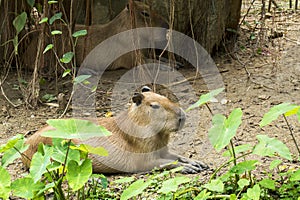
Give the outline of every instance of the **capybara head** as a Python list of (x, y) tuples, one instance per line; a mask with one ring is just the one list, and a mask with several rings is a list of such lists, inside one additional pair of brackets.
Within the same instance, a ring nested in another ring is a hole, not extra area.
[(129, 118), (136, 124), (141, 127), (145, 127), (145, 132), (147, 129), (147, 137), (152, 136), (159, 133), (168, 134), (172, 132), (176, 131), (182, 128), (185, 122), (186, 115), (182, 108), (180, 108), (178, 104), (172, 102), (167, 98), (151, 91), (151, 89), (145, 86), (140, 93), (135, 93), (132, 99), (132, 104), (129, 109), (128, 114)]

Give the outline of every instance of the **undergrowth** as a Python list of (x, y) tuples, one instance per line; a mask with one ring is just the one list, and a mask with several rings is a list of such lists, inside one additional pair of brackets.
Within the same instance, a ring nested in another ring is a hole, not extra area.
[[(94, 148), (86, 144), (76, 145), (72, 144), (71, 139), (99, 136), (105, 137), (110, 134), (106, 129), (84, 120), (70, 119), (48, 120), (48, 124), (56, 128), (56, 130), (45, 132), (43, 136), (53, 138), (53, 146), (43, 145), (41, 144), (31, 160), (29, 172), (16, 180), (12, 180), (7, 168), (15, 159), (19, 158), (28, 147), (22, 134), (16, 136), (0, 147), (0, 153), (2, 153), (0, 171), (0, 198), (7, 199), (11, 196), (28, 199), (44, 199), (49, 195), (56, 199), (132, 199), (252, 199), (300, 199), (300, 178), (299, 159), (300, 151), (292, 129), (289, 134), (298, 150), (298, 155), (292, 155), (286, 145), (278, 139), (263, 135), (256, 135), (257, 142), (254, 146), (249, 144), (235, 146), (233, 138), (242, 122), (242, 110), (238, 108), (232, 111), (228, 117), (220, 114), (213, 115), (212, 126), (208, 132), (208, 136), (211, 143), (218, 152), (223, 151), (222, 156), (228, 159), (215, 169), (207, 182), (202, 182), (200, 176), (192, 177), (180, 174), (181, 167), (170, 170), (161, 170), (155, 169), (150, 173), (137, 177), (133, 175), (124, 178), (108, 181), (107, 177), (101, 174), (92, 174), (92, 162), (87, 156), (87, 152), (103, 156), (107, 155), (107, 151), (102, 147)], [(273, 107), (265, 114), (260, 123), (261, 128), (271, 123), (279, 117), (283, 117), (288, 125), (288, 117), (295, 115), (300, 123), (300, 106), (287, 103), (283, 103)], [(205, 104), (224, 89), (218, 89), (201, 96), (198, 102), (189, 107), (187, 111)], [(261, 159), (250, 159), (250, 155), (254, 155), (271, 159), (268, 169), (264, 169), (263, 174), (259, 176), (254, 172), (260, 169)], [(294, 167), (287, 167), (286, 163), (292, 163)]]

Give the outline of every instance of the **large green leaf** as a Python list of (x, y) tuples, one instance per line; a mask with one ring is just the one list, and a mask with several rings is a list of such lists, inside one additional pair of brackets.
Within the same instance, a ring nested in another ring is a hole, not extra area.
[(261, 191), (259, 185), (257, 184), (252, 188), (248, 188), (247, 191), (247, 197), (252, 200), (259, 200), (260, 198)]
[(290, 178), (290, 181), (300, 181), (300, 169), (299, 169), (293, 173)]
[(297, 107), (296, 105), (292, 105), (289, 103), (284, 103), (277, 105), (273, 107), (266, 113), (264, 115), (261, 122), (260, 123), (260, 127), (262, 127), (269, 124), (273, 121), (277, 119), (278, 117), (279, 116), (292, 110), (296, 108)]
[(108, 151), (102, 147), (96, 147), (96, 148), (90, 145), (86, 144), (80, 144), (80, 146), (76, 147), (78, 146), (71, 146), (71, 149), (75, 149), (88, 153), (90, 153), (102, 156), (108, 156)]
[(136, 196), (140, 194), (154, 181), (150, 180), (147, 180), (145, 183), (143, 179), (139, 179), (131, 184), (127, 189), (125, 189), (121, 195), (120, 199), (122, 200), (126, 200)]
[(23, 140), (24, 138), (24, 136), (20, 134), (17, 135), (8, 140), (7, 143), (1, 145), (0, 148), (0, 153), (2, 153), (10, 149), (12, 149), (19, 140)]
[(0, 167), (0, 180), (1, 178), (0, 185), (0, 200), (1, 198), (4, 199), (8, 199), (9, 197), (9, 195), (11, 191), (10, 184), (11, 186), (11, 179), (10, 175), (6, 169), (1, 166)]
[(275, 187), (275, 181), (268, 178), (266, 178), (262, 180), (258, 183), (263, 187), (271, 190), (273, 190), (277, 189)]
[(73, 160), (69, 161), (67, 167), (67, 172), (66, 177), (70, 186), (73, 190), (74, 191), (76, 191), (84, 186), (84, 185), (89, 179), (89, 178), (92, 174), (92, 163), (90, 159), (85, 159), (81, 165), (80, 165), (75, 161)]
[(25, 177), (25, 178), (16, 179), (13, 183), (12, 181), (11, 187), (13, 191), (14, 196), (16, 196), (27, 199), (31, 199), (34, 198), (38, 191), (42, 190), (44, 188), (44, 184), (41, 182), (34, 183), (34, 181), (33, 179), (29, 177)]
[(51, 154), (42, 155), (40, 152), (36, 152), (33, 156), (31, 161), (30, 170), (30, 174), (34, 181), (35, 182), (37, 182), (47, 170), (46, 171), (48, 164), (49, 166), (51, 162), (50, 159)]
[(16, 17), (13, 21), (13, 26), (15, 27), (17, 35), (22, 31), (26, 23), (27, 17), (27, 16), (26, 12), (22, 12), (21, 14)]
[(188, 111), (192, 109), (196, 108), (212, 100), (214, 96), (218, 95), (220, 93), (225, 89), (223, 88), (218, 88), (220, 89), (213, 90), (206, 94), (200, 96), (200, 99), (195, 103), (189, 107), (186, 111)]
[(242, 116), (242, 112), (240, 108), (236, 108), (238, 109), (233, 110), (229, 116), (227, 120), (225, 116), (224, 116), (220, 114), (215, 115), (212, 120), (213, 126), (212, 124), (212, 128), (209, 131), (208, 136), (210, 141), (216, 150), (219, 151), (229, 144), (230, 140), (235, 136), (236, 132), (242, 121), (241, 120)]
[[(53, 152), (51, 156), (52, 159), (62, 164), (64, 164), (68, 149), (68, 146), (66, 142), (61, 139), (58, 139), (56, 138), (52, 140), (53, 144)], [(67, 164), (70, 160), (74, 160), (78, 162), (80, 161), (80, 153), (78, 150), (70, 148), (68, 153), (67, 162)]]
[(183, 177), (177, 177), (173, 178), (163, 181), (161, 189), (160, 189), (156, 192), (160, 193), (167, 194), (170, 192), (176, 192), (178, 189), (179, 185), (183, 184), (184, 183), (190, 182), (191, 180), (190, 178), (182, 176)]
[(67, 52), (67, 54), (66, 52), (60, 60), (61, 62), (66, 64), (71, 62), (72, 58), (73, 58), (74, 54), (73, 52)]
[(85, 36), (87, 34), (87, 30), (78, 30), (80, 31), (76, 31), (76, 32), (71, 35), (76, 38), (81, 36)]
[[(1, 160), (2, 166), (6, 167), (6, 166), (10, 164), (16, 159), (21, 157), (20, 151), (22, 153), (28, 149), (29, 145), (25, 145), (25, 143), (24, 139), (21, 139), (17, 141), (13, 147), (5, 151), (3, 155)], [(16, 150), (17, 148), (18, 150), (18, 151)]]
[(291, 160), (292, 158), (291, 154), (287, 146), (279, 140), (275, 139), (276, 138), (271, 138), (265, 135), (258, 135), (256, 136), (259, 141), (259, 142), (254, 148), (253, 153), (262, 156), (274, 156), (275, 153), (278, 153), (281, 157), (286, 159)]
[(257, 160), (247, 160), (242, 162), (241, 162), (231, 168), (230, 171), (232, 173), (238, 174), (242, 174), (248, 171), (252, 171), (252, 170), (256, 169), (256, 164), (257, 166), (258, 162)]
[(210, 182), (204, 185), (203, 187), (206, 188), (211, 191), (218, 192), (223, 192), (224, 190), (224, 183), (219, 179), (215, 179)]
[(53, 127), (57, 129), (56, 130), (52, 130), (42, 133), (42, 136), (47, 137), (55, 138), (72, 139), (78, 138), (83, 139), (87, 139), (93, 137), (99, 137), (106, 136), (110, 135), (110, 132), (103, 127), (95, 124), (90, 121), (86, 120), (74, 119), (54, 119), (46, 121), (48, 124)]
[(59, 19), (61, 19), (62, 15), (62, 13), (60, 12), (58, 13), (57, 13), (50, 18), (49, 23), (51, 26), (53, 23), (53, 22)]

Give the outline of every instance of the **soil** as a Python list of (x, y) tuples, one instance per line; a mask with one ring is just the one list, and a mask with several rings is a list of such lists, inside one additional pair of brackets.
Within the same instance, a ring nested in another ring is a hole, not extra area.
[[(287, 10), (273, 13), (268, 16), (262, 29), (255, 28), (255, 20), (259, 20), (260, 15), (256, 12), (248, 13), (244, 23), (241, 27), (241, 32), (232, 52), (214, 56), (214, 60), (223, 80), (225, 88), (225, 95), (216, 102), (211, 102), (209, 106), (219, 105), (222, 109), (221, 113), (227, 115), (235, 108), (241, 108), (243, 112), (243, 121), (236, 136), (233, 140), (234, 146), (248, 143), (253, 145), (257, 142), (256, 135), (263, 134), (280, 139), (288, 146), (294, 155), (298, 154), (289, 132), (288, 127), (283, 118), (280, 117), (270, 125), (260, 128), (259, 124), (264, 114), (274, 105), (285, 102), (300, 104), (299, 96), (300, 88), (300, 64), (298, 56), (300, 55), (300, 14)], [(3, 86), (5, 94), (13, 103), (22, 105), (15, 107), (11, 106), (2, 94), (0, 98), (0, 123), (0, 144), (4, 143), (11, 137), (19, 133), (27, 135), (46, 125), (46, 120), (60, 117), (61, 111), (55, 106), (42, 103), (34, 109), (25, 106), (22, 91), (19, 87), (17, 72), (11, 71)], [(222, 156), (222, 152), (216, 152), (209, 142), (207, 134), (210, 127), (212, 116), (207, 108), (204, 106), (187, 113), (187, 122), (184, 129), (172, 137), (170, 148), (181, 155), (201, 160), (214, 168), (221, 165), (226, 160)], [(118, 70), (105, 72), (97, 91), (97, 117), (103, 117), (107, 114), (117, 114), (120, 110), (125, 109), (130, 96), (135, 91), (123, 91), (120, 106), (110, 103), (114, 101), (112, 94), (114, 85), (124, 74), (126, 70)], [(186, 83), (193, 87), (191, 91), (183, 87), (177, 93), (180, 97), (179, 101), (185, 109), (198, 99), (184, 95), (195, 91), (195, 97), (208, 92), (207, 86), (201, 77)], [(72, 89), (70, 82), (63, 79), (58, 81), (57, 89), (54, 81), (46, 82), (41, 88), (41, 95), (62, 93), (69, 97)], [(299, 144), (300, 138), (300, 126), (296, 118), (292, 117), (288, 119)], [(176, 71), (187, 78), (194, 77), (196, 72), (192, 66), (186, 66)], [(24, 172), (22, 164), (18, 160), (15, 164), (10, 166), (11, 173), (16, 175)], [(262, 159), (255, 157), (261, 160), (262, 166), (267, 167), (271, 158)], [(299, 167), (299, 162), (291, 163), (286, 161), (286, 165)], [(69, 110), (64, 117), (71, 117), (73, 113)], [(25, 80), (30, 81), (30, 76), (25, 76)], [(157, 89), (158, 92), (164, 93), (164, 89)], [(250, 39), (253, 33), (257, 38)], [(244, 7), (244, 13), (248, 10)], [(278, 35), (274, 33), (283, 33)], [(212, 111), (216, 114), (216, 110)]]

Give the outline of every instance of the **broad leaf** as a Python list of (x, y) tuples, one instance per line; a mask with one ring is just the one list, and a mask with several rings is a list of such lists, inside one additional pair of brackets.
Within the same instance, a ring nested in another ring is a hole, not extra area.
[(53, 23), (53, 22), (59, 19), (61, 19), (62, 15), (62, 13), (60, 12), (58, 13), (57, 13), (50, 18), (49, 23), (51, 26)]
[(35, 182), (37, 182), (47, 170), (46, 171), (48, 164), (49, 166), (51, 162), (50, 159), (51, 154), (42, 155), (40, 152), (36, 152), (33, 156), (31, 161), (30, 168), (30, 174), (34, 181)]
[(256, 164), (257, 166), (258, 162), (257, 160), (247, 160), (242, 162), (241, 162), (231, 168), (230, 171), (232, 173), (238, 174), (242, 174), (246, 172), (251, 171), (255, 169), (256, 169)]
[(62, 77), (64, 77), (71, 73), (71, 69), (66, 69), (63, 74)]
[(212, 98), (220, 93), (224, 90), (224, 88), (220, 88), (215, 90), (209, 92), (209, 93), (202, 95), (201, 95), (199, 100), (188, 108), (186, 111), (188, 111), (192, 109), (196, 108), (212, 100)]
[[(55, 140), (54, 138), (52, 139), (53, 145), (53, 152), (51, 156), (52, 159), (62, 164), (64, 164), (68, 149), (68, 144), (62, 140), (56, 138)], [(80, 160), (80, 153), (78, 150), (70, 149), (69, 150), (66, 164), (67, 163), (71, 160), (73, 160), (79, 162)]]
[(80, 31), (76, 31), (76, 32), (71, 35), (76, 38), (81, 36), (85, 36), (87, 34), (87, 30), (78, 30)]
[(273, 160), (270, 164), (269, 169), (272, 170), (278, 166), (278, 165), (282, 163), (282, 161), (280, 160)]
[(291, 181), (300, 181), (300, 169), (299, 169), (291, 175), (290, 180)]
[(69, 161), (68, 165), (67, 166), (67, 172), (66, 177), (68, 181), (68, 183), (74, 192), (75, 191), (76, 191), (83, 187), (85, 183), (89, 180), (89, 178), (92, 174), (92, 163), (90, 159), (87, 159), (80, 165), (79, 166), (77, 162), (73, 160)]
[(263, 187), (271, 190), (275, 190), (275, 181), (267, 178), (262, 180), (258, 183)]
[(54, 45), (52, 44), (48, 44), (45, 48), (43, 52), (44, 55), (47, 51), (48, 51), (53, 48)]
[(35, 2), (35, 0), (27, 0), (28, 5), (32, 8), (34, 6)]
[(140, 179), (133, 183), (126, 189), (125, 189), (121, 195), (121, 200), (127, 200), (140, 194), (154, 181), (150, 180), (147, 181), (145, 183), (144, 180)]
[(23, 140), (24, 138), (24, 136), (20, 134), (19, 134), (15, 136), (10, 139), (9, 139), (7, 143), (0, 146), (0, 153), (2, 153), (8, 150), (13, 148), (19, 140)]
[(240, 179), (238, 182), (239, 188), (241, 191), (244, 187), (249, 185), (250, 183), (251, 182), (247, 179), (242, 179), (244, 178)]
[(52, 32), (51, 30), (51, 35), (61, 35), (62, 33), (62, 31), (58, 30), (53, 30)]
[(261, 122), (260, 123), (260, 127), (262, 127), (269, 124), (273, 121), (277, 119), (278, 117), (279, 116), (288, 112), (296, 108), (297, 107), (296, 105), (292, 105), (289, 103), (284, 103), (277, 105), (273, 107), (266, 113), (264, 115)]
[(22, 31), (26, 23), (27, 17), (27, 16), (26, 12), (22, 12), (21, 14), (16, 17), (13, 21), (13, 26), (15, 27), (17, 35)]
[(204, 185), (203, 187), (206, 188), (211, 191), (216, 192), (223, 192), (224, 190), (224, 186), (223, 182), (219, 179), (215, 179), (210, 182)]
[(78, 84), (81, 83), (91, 77), (91, 75), (81, 75), (77, 76), (74, 80), (74, 84)]
[[(24, 139), (21, 140), (19, 140), (15, 143), (14, 148), (10, 148), (10, 149), (5, 151), (2, 157), (2, 161), (1, 159), (2, 166), (6, 167), (6, 166), (10, 164), (16, 159), (21, 157), (20, 151), (22, 153), (28, 149), (29, 145), (25, 145), (25, 143)], [(17, 148), (18, 150), (18, 151), (16, 150)]]
[(247, 197), (253, 200), (259, 200), (260, 198), (260, 192), (261, 194), (260, 188), (258, 184), (257, 184), (252, 188), (248, 188), (247, 191)]
[(183, 184), (184, 183), (190, 182), (191, 180), (190, 178), (186, 177), (177, 177), (173, 178), (163, 181), (161, 189), (160, 189), (156, 192), (160, 193), (167, 194), (170, 192), (176, 192), (178, 189), (179, 185)]
[(194, 199), (195, 200), (204, 200), (208, 199), (211, 193), (212, 192), (207, 192), (207, 189), (205, 189), (201, 191)]
[(279, 140), (275, 139), (276, 138), (271, 138), (265, 135), (258, 135), (256, 136), (259, 141), (259, 142), (254, 148), (253, 153), (262, 156), (274, 156), (276, 152), (277, 153), (283, 158), (290, 160), (292, 159), (291, 153), (290, 152), (287, 146)]
[(56, 130), (52, 130), (42, 133), (42, 136), (47, 137), (55, 138), (72, 139), (78, 138), (81, 139), (87, 139), (93, 137), (98, 137), (107, 136), (111, 133), (102, 126), (99, 126), (87, 120), (73, 119), (53, 119), (51, 120), (47, 120), (47, 123), (51, 126), (55, 128), (56, 128)]
[(66, 52), (60, 60), (61, 62), (66, 64), (70, 62), (71, 62), (72, 58), (73, 58), (74, 54), (73, 52), (67, 52), (67, 54)]
[(11, 191), (10, 184), (11, 186), (11, 177), (7, 170), (1, 166), (0, 167), (0, 175), (1, 179), (0, 184), (0, 200), (1, 198), (4, 199), (8, 199)]
[(216, 150), (219, 151), (229, 144), (230, 140), (235, 136), (236, 132), (242, 121), (241, 120), (242, 116), (242, 112), (240, 108), (236, 108), (238, 109), (233, 110), (227, 120), (224, 115), (219, 114), (215, 115), (212, 120), (213, 126), (212, 124), (212, 128), (209, 131), (208, 136), (210, 141)]
[(39, 24), (45, 23), (48, 22), (48, 18), (46, 17), (42, 18), (39, 22)]
[(36, 193), (44, 188), (44, 184), (41, 182), (34, 183), (33, 179), (28, 177), (24, 178), (22, 178), (18, 179), (13, 182), (12, 181), (11, 187), (13, 191), (14, 196), (16, 196), (27, 199), (31, 199), (34, 198), (35, 194), (38, 194)]

